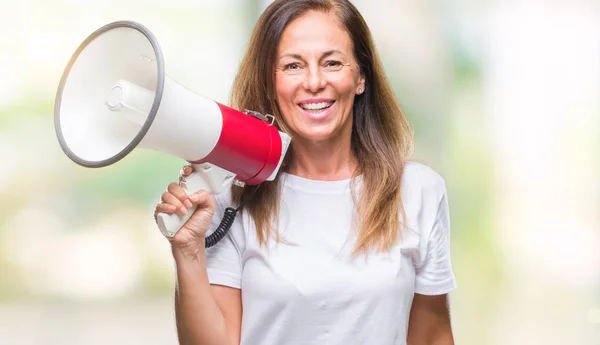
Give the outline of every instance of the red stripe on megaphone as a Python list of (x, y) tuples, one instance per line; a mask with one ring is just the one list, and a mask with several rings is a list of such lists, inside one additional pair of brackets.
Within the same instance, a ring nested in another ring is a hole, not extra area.
[(219, 106), (223, 120), (221, 134), (215, 147), (203, 160), (194, 163), (208, 162), (237, 174), (237, 179), (249, 185), (254, 185), (264, 182), (273, 172), (277, 167), (281, 156), (282, 148), (281, 138), (276, 127), (269, 123), (216, 102)]

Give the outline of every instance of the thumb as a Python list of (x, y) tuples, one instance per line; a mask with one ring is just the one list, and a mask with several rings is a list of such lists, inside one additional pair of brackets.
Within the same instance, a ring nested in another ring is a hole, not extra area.
[(189, 196), (191, 201), (195, 204), (202, 208), (207, 208), (213, 210), (216, 208), (214, 201), (208, 192), (204, 190), (201, 190), (194, 193)]

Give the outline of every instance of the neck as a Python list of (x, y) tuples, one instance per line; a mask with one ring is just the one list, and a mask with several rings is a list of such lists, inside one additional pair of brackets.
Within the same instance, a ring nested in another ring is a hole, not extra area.
[(356, 158), (352, 152), (350, 140), (345, 141), (341, 143), (321, 142), (309, 142), (298, 140), (292, 145), (292, 160), (287, 170), (291, 174), (309, 179), (330, 181), (348, 179), (354, 176), (357, 165)]

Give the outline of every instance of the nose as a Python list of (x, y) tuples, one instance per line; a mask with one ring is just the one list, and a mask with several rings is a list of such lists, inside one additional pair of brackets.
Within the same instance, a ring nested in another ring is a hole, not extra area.
[(325, 87), (326, 83), (326, 79), (325, 79), (321, 70), (316, 66), (312, 66), (308, 68), (308, 72), (305, 76), (304, 84), (304, 88), (312, 93), (316, 93)]

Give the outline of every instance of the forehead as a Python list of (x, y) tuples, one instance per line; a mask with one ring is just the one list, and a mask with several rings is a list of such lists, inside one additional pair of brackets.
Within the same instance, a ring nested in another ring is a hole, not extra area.
[(352, 49), (353, 45), (349, 35), (335, 14), (315, 11), (310, 11), (292, 21), (284, 30), (278, 46), (278, 54), (292, 53), (303, 53), (322, 52), (337, 49), (348, 55), (352, 55)]

